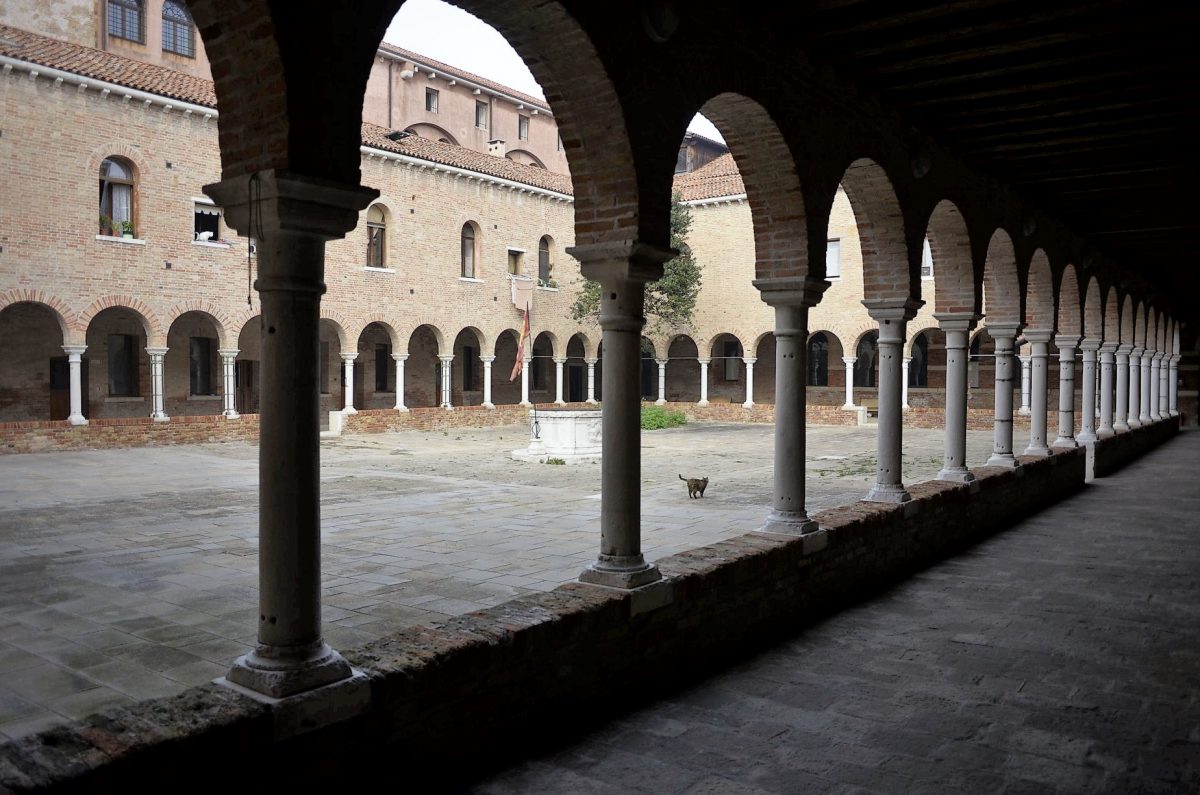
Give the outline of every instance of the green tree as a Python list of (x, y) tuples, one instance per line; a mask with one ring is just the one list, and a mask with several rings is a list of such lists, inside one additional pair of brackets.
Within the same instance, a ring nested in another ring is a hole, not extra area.
[[(646, 285), (644, 309), (651, 330), (656, 332), (665, 327), (681, 327), (690, 324), (701, 285), (701, 268), (692, 255), (686, 241), (690, 232), (693, 220), (688, 207), (683, 204), (681, 195), (677, 192), (672, 197), (670, 216), (670, 246), (681, 253), (664, 264), (664, 272), (661, 278)], [(601, 291), (598, 282), (585, 279), (571, 309), (571, 317), (577, 321), (589, 316), (598, 317)]]

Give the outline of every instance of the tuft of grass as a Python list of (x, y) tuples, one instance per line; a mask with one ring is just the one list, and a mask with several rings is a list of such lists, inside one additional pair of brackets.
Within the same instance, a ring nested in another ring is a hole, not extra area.
[(642, 406), (640, 424), (641, 430), (654, 430), (681, 426), (687, 424), (687, 418), (682, 412), (671, 410), (655, 405)]
[(548, 457), (545, 461), (546, 464), (553, 465), (565, 465), (566, 463), (564, 459), (557, 457)]

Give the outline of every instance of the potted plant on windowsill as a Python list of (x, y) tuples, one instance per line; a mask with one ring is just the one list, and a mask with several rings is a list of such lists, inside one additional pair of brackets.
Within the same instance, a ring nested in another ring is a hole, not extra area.
[(98, 222), (100, 235), (111, 236), (115, 234), (114, 230), (115, 228), (113, 220), (111, 217), (103, 214), (99, 216)]
[(120, 222), (122, 237), (126, 239), (134, 239), (134, 225), (132, 221), (128, 220), (125, 220)]

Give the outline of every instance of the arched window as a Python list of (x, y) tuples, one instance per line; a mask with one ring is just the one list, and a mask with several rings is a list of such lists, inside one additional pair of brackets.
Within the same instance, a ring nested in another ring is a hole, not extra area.
[(544, 235), (539, 242), (538, 265), (538, 278), (540, 286), (553, 286), (551, 283), (550, 238)]
[(123, 159), (114, 157), (106, 159), (101, 163), (99, 177), (99, 218), (100, 234), (135, 234), (134, 211), (134, 173), (132, 165)]
[(933, 259), (929, 240), (927, 238), (923, 240), (921, 271), (921, 279), (933, 279)]
[(382, 207), (376, 204), (370, 207), (367, 214), (367, 239), (366, 262), (367, 267), (386, 268), (386, 218)]
[(828, 361), (829, 343), (826, 333), (818, 332), (809, 340), (807, 354), (807, 369), (808, 375), (807, 386), (828, 386)]
[(923, 333), (916, 338), (912, 347), (911, 360), (909, 364), (909, 387), (928, 388), (928, 337)]
[(461, 233), (461, 277), (466, 278), (476, 278), (476, 236), (474, 226), (470, 221), (463, 225)]
[(143, 4), (141, 0), (107, 0), (107, 32), (110, 36), (140, 43), (144, 43), (144, 19)]
[(866, 388), (877, 387), (876, 370), (877, 346), (877, 332), (868, 332), (858, 343), (854, 368), (854, 386)]
[(176, 0), (165, 0), (162, 11), (162, 44), (163, 50), (191, 58), (195, 58), (195, 46), (194, 27), (191, 17), (183, 3)]

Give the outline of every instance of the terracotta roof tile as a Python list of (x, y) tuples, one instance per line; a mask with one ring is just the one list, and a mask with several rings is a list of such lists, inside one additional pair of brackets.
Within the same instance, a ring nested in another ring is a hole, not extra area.
[(677, 175), (674, 180), (674, 190), (680, 192), (684, 201), (695, 201), (720, 197), (741, 195), (745, 193), (744, 185), (731, 154), (724, 154), (691, 173)]
[(391, 44), (381, 42), (379, 49), (388, 53), (419, 64), (431, 66), (438, 73), (445, 73), (469, 81), (498, 92), (503, 93), (518, 99), (543, 111), (553, 112), (546, 100), (521, 92), (472, 73)]

